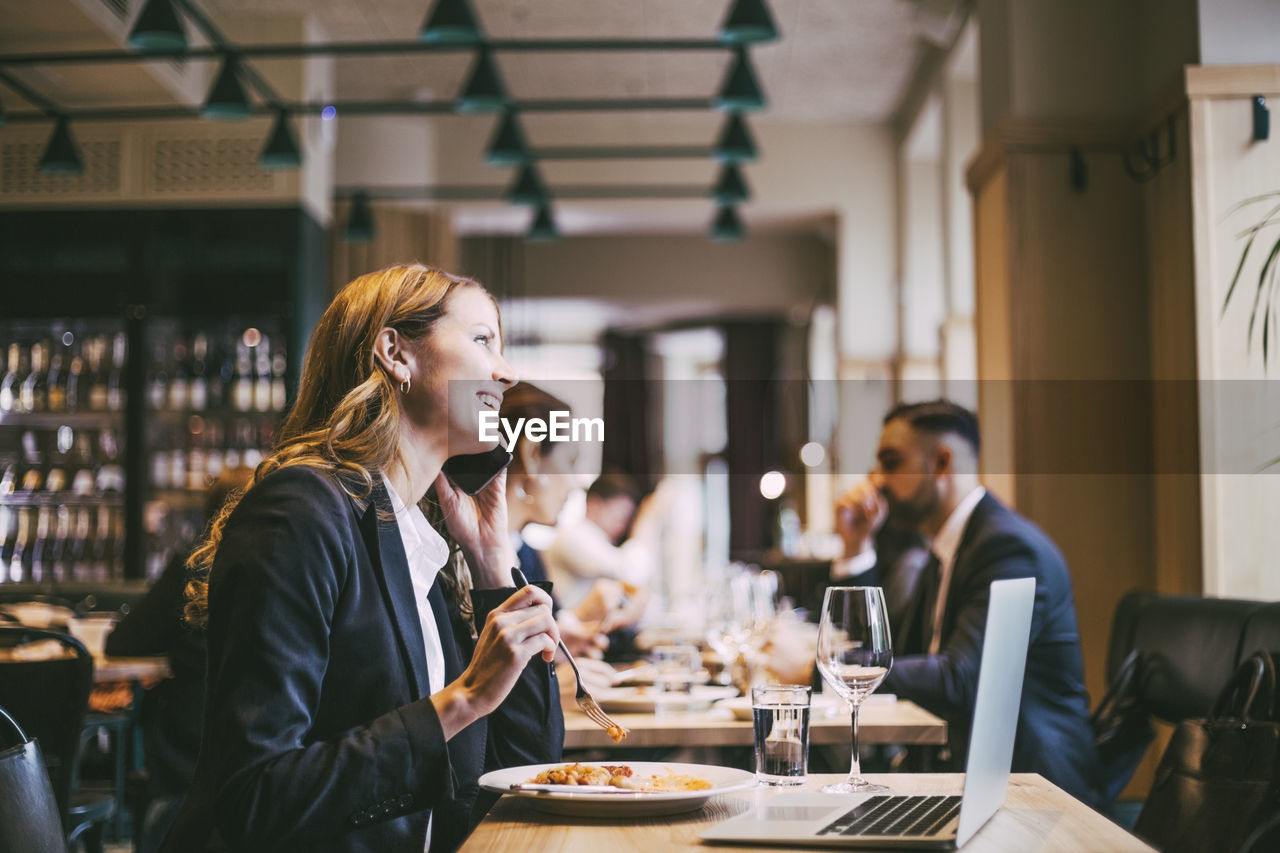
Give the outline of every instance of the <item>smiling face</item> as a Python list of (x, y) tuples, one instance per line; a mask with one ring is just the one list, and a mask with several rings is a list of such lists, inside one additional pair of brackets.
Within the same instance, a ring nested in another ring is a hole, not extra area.
[(497, 443), (479, 440), (479, 416), (482, 411), (499, 411), (503, 394), (516, 380), (513, 372), (503, 357), (497, 309), (491, 297), (478, 287), (464, 285), (449, 295), (444, 314), (432, 325), (430, 332), (416, 345), (417, 355), (411, 390), (404, 397), (405, 414), (414, 425), (447, 438), (447, 456), (485, 452)]

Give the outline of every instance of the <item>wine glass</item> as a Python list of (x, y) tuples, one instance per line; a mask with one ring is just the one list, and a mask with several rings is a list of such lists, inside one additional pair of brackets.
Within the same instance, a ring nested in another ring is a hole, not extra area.
[(882, 589), (878, 587), (828, 587), (824, 599), (817, 648), (817, 666), (824, 679), (852, 708), (852, 753), (850, 774), (846, 780), (838, 784), (824, 786), (821, 791), (829, 793), (885, 793), (889, 788), (869, 782), (861, 775), (858, 748), (858, 715), (861, 702), (880, 685), (892, 664), (892, 646)]

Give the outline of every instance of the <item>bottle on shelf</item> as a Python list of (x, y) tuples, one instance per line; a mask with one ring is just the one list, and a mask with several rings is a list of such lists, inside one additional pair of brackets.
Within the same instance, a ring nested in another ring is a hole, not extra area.
[(105, 339), (99, 335), (86, 340), (84, 346), (87, 375), (85, 380), (87, 386), (85, 396), (89, 410), (105, 412), (108, 408), (108, 372), (105, 362)]
[(19, 489), (22, 493), (33, 494), (41, 489), (44, 483), (44, 459), (40, 449), (37, 434), (31, 430), (23, 432), (21, 439), (23, 454), (24, 469)]
[(27, 572), (30, 562), (30, 547), (33, 519), (30, 507), (18, 507), (16, 531), (8, 565), (8, 582), (19, 583), (27, 578)]
[(106, 408), (111, 411), (122, 411), (124, 404), (125, 371), (127, 355), (127, 338), (124, 332), (119, 332), (113, 338), (110, 370), (107, 377), (106, 402)]
[(287, 359), (282, 347), (278, 343), (271, 359), (272, 380), (271, 385), (271, 410), (282, 413), (287, 407), (287, 394), (285, 380), (285, 375), (287, 367)]
[(96, 473), (96, 467), (90, 430), (81, 430), (76, 434), (74, 451), (72, 455), (71, 470), (73, 471), (70, 484), (71, 493), (77, 497), (85, 497), (93, 494), (95, 489)]
[(0, 378), (0, 413), (20, 411), (20, 392), (22, 379), (23, 355), (21, 346), (16, 342), (11, 342), (8, 348), (5, 373)]
[(69, 461), (69, 453), (73, 445), (73, 436), (71, 428), (64, 425), (57, 430), (54, 448), (50, 455), (50, 463), (45, 477), (44, 487), (46, 491), (55, 494), (64, 490), (69, 486), (68, 471)]
[(103, 428), (99, 433), (99, 445), (101, 453), (101, 462), (98, 468), (95, 485), (96, 493), (103, 494), (112, 492), (123, 493), (125, 486), (125, 477), (123, 468), (119, 460), (119, 447), (117, 443), (114, 430), (110, 428)]
[(168, 409), (175, 411), (183, 411), (190, 407), (191, 400), (190, 391), (188, 348), (184, 337), (179, 334), (174, 336), (173, 348), (169, 359), (170, 369), (168, 392)]
[(147, 392), (148, 407), (153, 410), (162, 410), (168, 405), (168, 388), (169, 378), (168, 349), (163, 341), (156, 341), (153, 346), (153, 355), (150, 365)]
[(64, 561), (70, 568), (70, 578), (75, 581), (82, 582), (90, 580), (88, 563), (91, 547), (91, 515), (89, 506), (81, 505), (76, 508), (73, 528), (70, 541), (64, 549)]
[(62, 413), (66, 411), (67, 394), (66, 389), (66, 374), (64, 368), (64, 354), (65, 346), (54, 345), (52, 353), (49, 359), (49, 366), (45, 383), (46, 407), (49, 412)]
[(47, 411), (47, 360), (48, 346), (46, 342), (40, 341), (31, 346), (31, 364), (29, 372), (23, 381), (20, 394), (22, 411), (32, 413)]
[(272, 384), (270, 343), (267, 335), (261, 335), (254, 355), (255, 381), (253, 397), (254, 409), (261, 412), (272, 411)]
[(52, 578), (57, 584), (70, 579), (71, 575), (71, 569), (66, 558), (71, 536), (71, 510), (66, 504), (61, 504), (56, 507), (56, 518), (53, 537), (54, 541), (48, 562)]
[(26, 576), (31, 583), (40, 583), (46, 581), (46, 564), (52, 542), (53, 525), (52, 506), (42, 505), (36, 510), (35, 533), (30, 545), (30, 556), (29, 568)]
[(193, 337), (191, 352), (191, 364), (189, 386), (189, 394), (190, 408), (195, 411), (204, 411), (208, 405), (209, 393), (207, 374), (209, 353), (208, 348), (208, 337), (203, 333), (198, 333)]
[(254, 390), (253, 365), (249, 346), (242, 340), (237, 340), (235, 344), (235, 355), (234, 379), (232, 387), (232, 408), (241, 412), (253, 410)]
[(83, 386), (84, 360), (80, 352), (73, 352), (69, 362), (64, 385), (65, 407), (67, 412), (78, 412), (85, 402), (82, 398)]

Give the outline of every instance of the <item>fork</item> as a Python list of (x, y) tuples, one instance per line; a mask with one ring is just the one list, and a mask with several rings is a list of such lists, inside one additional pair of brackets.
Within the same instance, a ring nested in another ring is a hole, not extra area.
[[(606, 730), (615, 742), (619, 742), (627, 736), (629, 730), (610, 717), (600, 706), (583, 685), (582, 678), (575, 661), (561, 639), (558, 645), (575, 674), (577, 686), (575, 697), (578, 706), (590, 720)], [(512, 567), (511, 574), (515, 586), (518, 590), (529, 584), (519, 567)]]

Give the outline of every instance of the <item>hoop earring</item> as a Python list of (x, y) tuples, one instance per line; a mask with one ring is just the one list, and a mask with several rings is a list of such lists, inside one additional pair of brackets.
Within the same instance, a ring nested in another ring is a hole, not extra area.
[(411, 378), (406, 375), (406, 378), (399, 383), (399, 389), (402, 394), (408, 394), (411, 387)]

